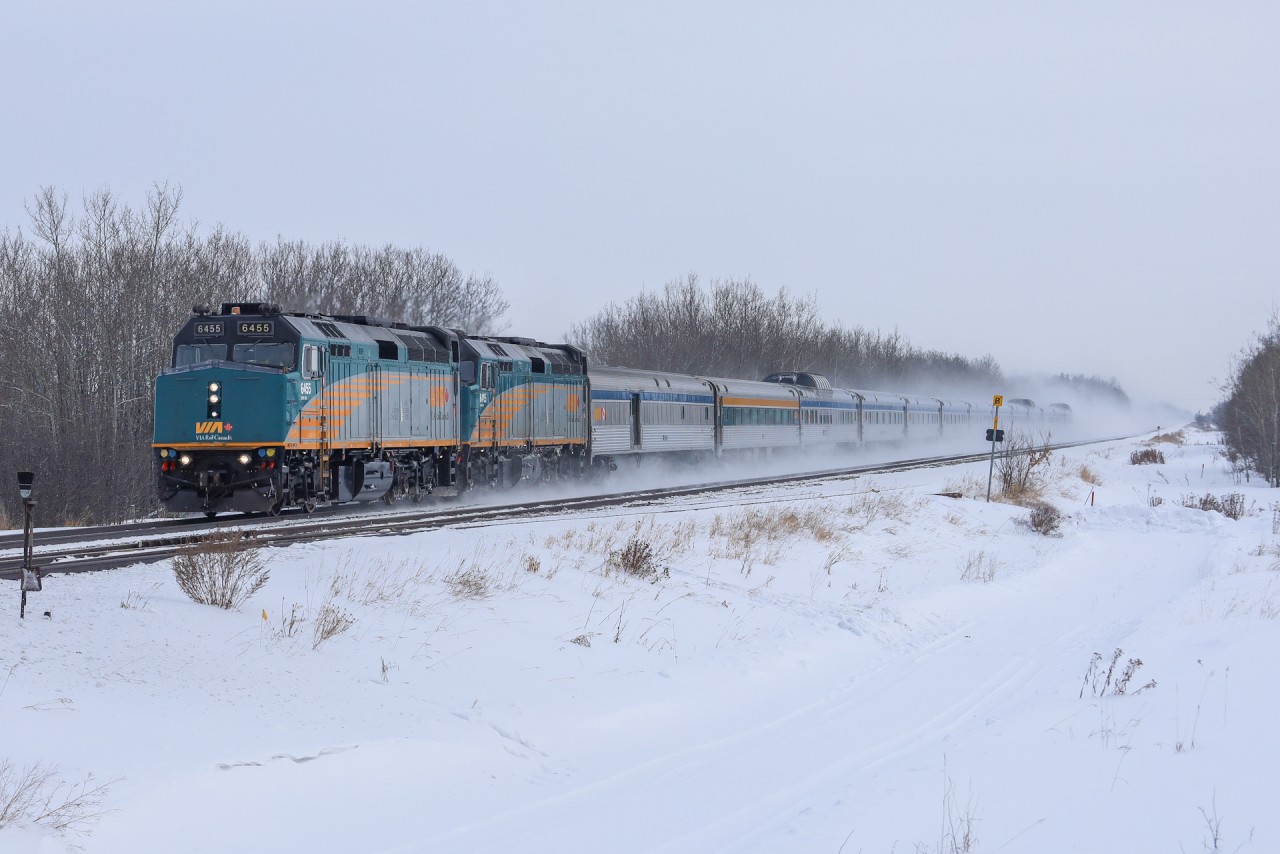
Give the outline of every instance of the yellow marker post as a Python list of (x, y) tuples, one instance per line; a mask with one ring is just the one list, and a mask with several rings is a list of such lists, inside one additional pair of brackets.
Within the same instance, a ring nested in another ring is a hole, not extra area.
[(991, 437), (991, 452), (989, 470), (989, 475), (987, 501), (989, 503), (991, 499), (991, 491), (994, 467), (994, 457), (995, 447), (999, 437), (999, 410), (1003, 403), (1003, 395), (998, 394), (993, 396), (993, 404), (994, 410), (993, 427), (989, 434)]

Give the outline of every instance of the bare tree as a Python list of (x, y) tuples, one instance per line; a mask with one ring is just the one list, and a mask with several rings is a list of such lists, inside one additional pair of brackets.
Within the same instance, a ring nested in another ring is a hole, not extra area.
[(1230, 450), (1266, 479), (1271, 486), (1280, 486), (1280, 312), (1270, 318), (1267, 331), (1258, 335), (1256, 343), (1245, 349), (1238, 359), (1234, 374), (1226, 388), (1227, 397), (1218, 410), (1218, 419)]
[(333, 314), (363, 314), (414, 323), (460, 328), (479, 334), (497, 331), (499, 319), (509, 306), (496, 282), (490, 276), (464, 275), (455, 263), (444, 255), (419, 248), (404, 249), (388, 245), (379, 249), (333, 242), (313, 246), (301, 241), (280, 241), (259, 246), (256, 259), (263, 279), (255, 298), (276, 302), (297, 310)]

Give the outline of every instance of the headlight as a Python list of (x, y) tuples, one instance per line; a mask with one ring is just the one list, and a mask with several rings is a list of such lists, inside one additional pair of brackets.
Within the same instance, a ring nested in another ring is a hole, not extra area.
[(192, 459), (188, 454), (184, 454), (179, 457), (179, 462), (182, 466), (186, 466), (191, 465)]
[(250, 463), (251, 459), (250, 455), (246, 453), (247, 454), (241, 454), (238, 459), (239, 463), (246, 466)]
[(210, 392), (214, 393), (218, 392), (220, 388), (220, 384), (216, 382), (211, 382), (208, 387)]
[(209, 403), (217, 403), (219, 400), (219, 396), (215, 393), (211, 393), (209, 396)]

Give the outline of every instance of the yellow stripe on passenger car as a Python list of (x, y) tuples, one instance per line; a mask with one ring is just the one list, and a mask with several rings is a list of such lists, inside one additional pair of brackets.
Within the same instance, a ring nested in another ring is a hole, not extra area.
[(724, 406), (740, 406), (763, 407), (791, 409), (797, 408), (798, 401), (795, 399), (787, 400), (759, 399), (739, 397), (725, 397), (721, 399)]

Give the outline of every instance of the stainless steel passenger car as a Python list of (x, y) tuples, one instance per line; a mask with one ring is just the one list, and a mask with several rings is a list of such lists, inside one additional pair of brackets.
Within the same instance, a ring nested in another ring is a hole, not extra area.
[(940, 399), (940, 434), (944, 436), (964, 436), (970, 434), (974, 423), (974, 405), (966, 401), (956, 400)]
[(835, 389), (824, 376), (805, 372), (790, 372), (770, 375), (764, 381), (795, 386), (800, 390), (800, 445), (805, 449), (852, 447), (861, 442), (861, 399), (856, 393), (843, 389)]
[(800, 399), (804, 392), (795, 386), (770, 382), (717, 378), (709, 378), (709, 382), (715, 391), (721, 432), (719, 443), (720, 449), (725, 452), (760, 449), (800, 448)]
[(592, 367), (590, 371), (592, 458), (606, 462), (643, 455), (678, 453), (715, 455), (716, 447), (715, 396), (710, 382), (699, 378), (683, 375), (618, 368)]
[(890, 393), (865, 390), (854, 390), (862, 401), (863, 427), (863, 443), (902, 441), (905, 435), (907, 399), (901, 395)]

